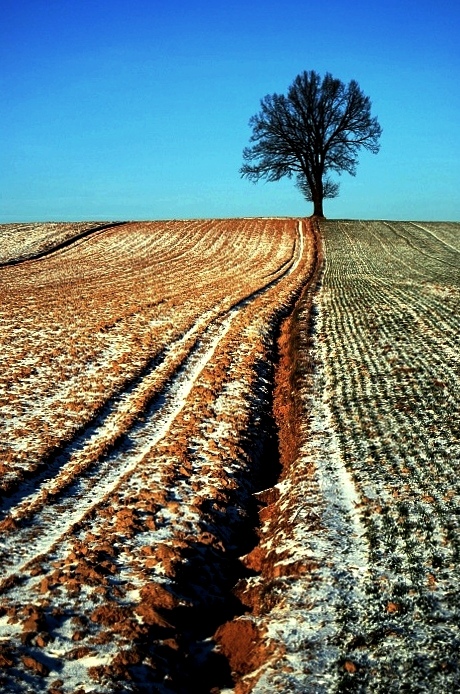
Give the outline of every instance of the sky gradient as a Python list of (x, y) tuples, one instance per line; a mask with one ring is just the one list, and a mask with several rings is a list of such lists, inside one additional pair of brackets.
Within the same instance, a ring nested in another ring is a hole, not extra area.
[(460, 220), (460, 3), (449, 0), (322, 0), (209, 1), (202, 0), (0, 0), (0, 82), (3, 96), (0, 112), (0, 222), (40, 220), (154, 219), (259, 216), (305, 216), (312, 213), (312, 204), (305, 201), (292, 180), (254, 184), (239, 177), (243, 148), (250, 143), (249, 118), (259, 110), (260, 99), (267, 94), (286, 92), (296, 75), (305, 70), (327, 71), (345, 82), (355, 78), (372, 103), (372, 115), (376, 115), (383, 129), (380, 154), (361, 153), (356, 177), (342, 175), (340, 197), (325, 201), (325, 215), (331, 218)]

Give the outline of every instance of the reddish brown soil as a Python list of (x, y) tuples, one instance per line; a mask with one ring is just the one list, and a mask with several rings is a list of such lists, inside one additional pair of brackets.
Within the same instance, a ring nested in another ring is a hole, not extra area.
[[(141, 680), (154, 687), (165, 679), (176, 692), (187, 692), (191, 678), (200, 682), (202, 694), (235, 685), (236, 694), (250, 692), (258, 676), (252, 674), (268, 660), (282, 655), (282, 646), (271, 641), (255, 618), (274, 608), (279, 597), (275, 589), (280, 578), (307, 573), (312, 567), (294, 561), (281, 564), (257, 546), (257, 522), (276, 532), (287, 522), (274, 487), (253, 493), (276, 482), (267, 451), (257, 450), (272, 424), (268, 412), (270, 395), (261, 404), (257, 389), (262, 369), (264, 384), (273, 385), (273, 336), (282, 313), (287, 311), (306, 274), (303, 299), (314, 290), (321, 255), (313, 222), (306, 220), (306, 247), (298, 273), (290, 279), (282, 304), (277, 290), (269, 297), (262, 296), (245, 306), (245, 319), (234, 324), (203, 371), (184, 408), (169, 427), (167, 445), (154, 448), (142, 459), (141, 487), (124, 486), (124, 481), (68, 532), (69, 549), (56, 562), (41, 554), (27, 569), (36, 580), (32, 602), (8, 616), (22, 627), (23, 645), (30, 648), (21, 665), (38, 679), (44, 677), (47, 666), (34, 656), (47, 645), (54, 624), (66, 615), (52, 604), (67, 604), (74, 610), (64, 660), (79, 661), (107, 644), (115, 644), (111, 663), (89, 668), (88, 675), (104, 690), (117, 683), (132, 682), (137, 668), (144, 668)], [(279, 361), (276, 374), (274, 415), (277, 422), (282, 476), (288, 475), (292, 461), (296, 459), (299, 418), (297, 404), (291, 394), (301, 376), (296, 361), (296, 310), (282, 324), (278, 344)], [(248, 402), (234, 412), (213, 409), (216, 398), (227, 386), (229, 368), (250, 383), (245, 392)], [(199, 527), (181, 526), (181, 502), (174, 498), (174, 491), (184, 479), (192, 493), (189, 511), (199, 517)], [(204, 460), (195, 454), (195, 441), (205, 438), (205, 429), (222, 423), (233, 432), (223, 443), (211, 435), (206, 441)], [(257, 326), (272, 321), (264, 341), (255, 331), (241, 352), (241, 333), (252, 316), (260, 316)], [(162, 527), (167, 517), (175, 518), (173, 539), (152, 543), (150, 532)], [(5, 648), (0, 651), (0, 667), (6, 671), (21, 660)], [(116, 585), (120, 563), (132, 567), (127, 579)], [(263, 577), (262, 583), (252, 588), (245, 579), (255, 572)], [(203, 654), (196, 650), (210, 648), (209, 638), (215, 631), (216, 652)], [(161, 484), (150, 482), (164, 458)], [(21, 578), (12, 576), (0, 588), (5, 591)], [(55, 681), (51, 689), (68, 691)]]
[[(242, 559), (246, 567), (265, 579), (255, 586), (241, 579), (233, 592), (248, 609), (248, 614), (225, 624), (217, 630), (214, 638), (229, 661), (236, 684), (235, 693), (245, 694), (253, 689), (259, 677), (251, 678), (250, 673), (255, 672), (265, 661), (281, 656), (283, 651), (264, 636), (264, 631), (250, 618), (265, 614), (274, 608), (279, 600), (279, 592), (272, 589), (277, 587), (277, 580), (283, 576), (299, 576), (316, 569), (316, 565), (293, 561), (288, 564), (279, 564), (281, 554), (267, 553), (258, 545)], [(311, 273), (293, 310), (282, 323), (278, 340), (279, 361), (276, 368), (273, 410), (278, 432), (279, 455), (282, 469), (280, 480), (289, 476), (292, 465), (298, 456), (298, 448), (300, 441), (301, 410), (299, 400), (299, 385), (312, 369), (307, 350), (303, 349), (303, 361), (300, 365), (298, 348), (300, 327), (297, 318), (298, 307), (301, 302), (303, 311), (309, 313), (322, 266), (323, 256), (318, 223), (314, 220), (308, 220), (309, 229), (315, 239), (314, 256)], [(283, 510), (279, 504), (279, 490), (274, 486), (256, 495), (262, 506), (259, 512), (260, 525), (264, 525), (264, 539), (287, 528), (293, 509)]]

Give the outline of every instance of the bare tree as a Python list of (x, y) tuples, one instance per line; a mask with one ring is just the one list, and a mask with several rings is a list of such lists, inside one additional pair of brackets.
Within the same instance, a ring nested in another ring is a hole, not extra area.
[(314, 215), (323, 216), (323, 199), (338, 196), (339, 185), (329, 178), (328, 171), (340, 174), (345, 171), (355, 176), (359, 149), (364, 148), (376, 154), (379, 150), (379, 140), (382, 130), (376, 118), (370, 115), (371, 103), (353, 79), (347, 86), (327, 72), (323, 79), (314, 71), (299, 74), (288, 90), (287, 96), (275, 94), (265, 96), (261, 101), (261, 111), (250, 119), (249, 124), (253, 130), (250, 140), (253, 145), (243, 150), (244, 163), (240, 171), (241, 175), (255, 182), (262, 178), (274, 182), (285, 176), (297, 178), (297, 185), (307, 200), (314, 203)]

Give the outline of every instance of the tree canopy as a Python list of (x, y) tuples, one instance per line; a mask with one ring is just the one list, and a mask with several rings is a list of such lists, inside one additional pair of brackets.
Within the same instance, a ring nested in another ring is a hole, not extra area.
[(322, 78), (314, 71), (305, 71), (297, 76), (285, 95), (274, 94), (265, 96), (261, 101), (261, 111), (250, 119), (249, 124), (252, 129), (251, 146), (244, 148), (243, 155), (244, 163), (240, 170), (241, 175), (255, 182), (261, 179), (276, 181), (284, 177), (296, 177), (298, 187), (308, 201), (312, 201), (314, 205), (314, 215), (323, 216), (323, 199), (337, 197), (340, 185), (329, 178), (329, 172), (340, 174), (344, 171), (355, 176), (359, 149), (364, 148), (375, 154), (379, 151), (379, 140), (382, 130), (376, 118), (371, 116), (371, 101), (362, 91), (354, 79), (346, 85), (328, 73)]

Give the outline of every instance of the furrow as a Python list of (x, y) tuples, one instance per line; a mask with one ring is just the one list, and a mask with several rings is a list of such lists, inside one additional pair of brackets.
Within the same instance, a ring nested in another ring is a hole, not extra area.
[[(2, 550), (3, 570), (1, 576), (7, 583), (12, 574), (19, 573), (37, 556), (50, 551), (55, 543), (62, 537), (92, 509), (117, 487), (121, 479), (135, 470), (147, 453), (160, 441), (183, 408), (189, 394), (200, 373), (212, 357), (217, 346), (228, 331), (235, 318), (243, 308), (295, 271), (303, 256), (304, 240), (302, 225), (299, 221), (297, 238), (290, 265), (278, 277), (233, 305), (227, 313), (210, 323), (196, 342), (194, 347), (165, 390), (156, 397), (144, 413), (145, 422), (138, 422), (118, 440), (113, 450), (85, 472), (78, 469), (79, 475), (74, 482), (72, 470), (61, 470), (62, 476), (69, 472), (70, 486), (62, 488), (63, 494), (53, 495), (53, 482), (45, 493), (32, 501), (32, 511), (35, 504), (39, 508), (46, 499), (47, 505), (26, 520), (23, 527), (19, 527), (11, 538), (5, 537)], [(11, 509), (10, 517), (20, 519), (31, 500), (23, 502), (16, 511)], [(11, 551), (14, 546), (16, 554)]]
[(193, 326), (177, 341), (168, 345), (163, 354), (158, 355), (150, 366), (134, 379), (133, 383), (108, 401), (94, 420), (87, 425), (51, 462), (44, 461), (42, 470), (24, 483), (12, 494), (3, 500), (0, 512), (4, 518), (8, 512), (10, 519), (19, 520), (31, 514), (37, 507), (46, 503), (47, 499), (60, 492), (67, 486), (76, 474), (80, 474), (93, 465), (109, 450), (117, 444), (119, 438), (128, 431), (152, 399), (159, 400), (161, 391), (196, 343), (199, 337), (210, 323), (222, 312), (218, 305), (213, 310), (205, 312)]
[(70, 238), (60, 242), (53, 246), (53, 247), (37, 251), (19, 259), (13, 259), (6, 261), (0, 262), (0, 268), (18, 265), (24, 263), (28, 263), (40, 260), (62, 251), (74, 245), (83, 240), (107, 230), (122, 225), (126, 224), (126, 222), (111, 222), (109, 223), (96, 225), (77, 233)]

